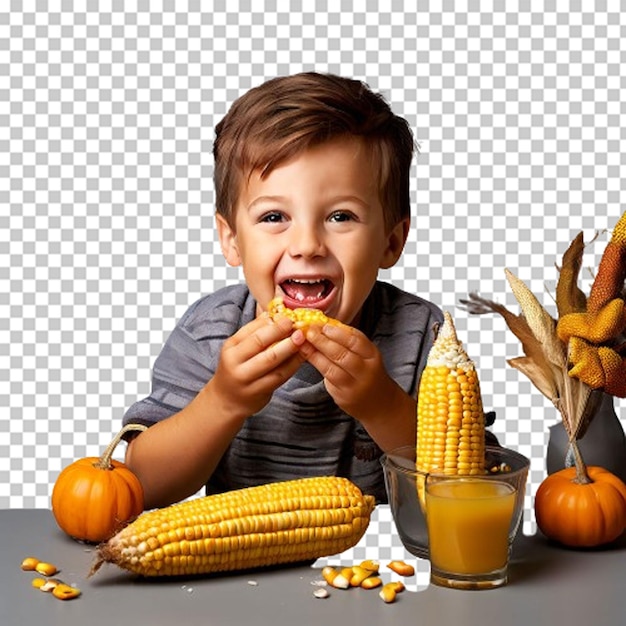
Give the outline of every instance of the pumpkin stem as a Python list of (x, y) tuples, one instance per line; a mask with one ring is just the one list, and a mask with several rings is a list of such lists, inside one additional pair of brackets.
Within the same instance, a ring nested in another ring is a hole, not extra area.
[(576, 439), (570, 440), (570, 448), (574, 457), (574, 463), (576, 470), (576, 475), (575, 482), (579, 484), (589, 484), (593, 482), (588, 474), (586, 465), (583, 459)]
[(114, 450), (127, 432), (134, 431), (143, 431), (147, 430), (147, 427), (141, 424), (131, 423), (123, 427), (109, 444), (100, 458), (94, 465), (97, 468), (105, 470), (112, 469), (111, 461)]

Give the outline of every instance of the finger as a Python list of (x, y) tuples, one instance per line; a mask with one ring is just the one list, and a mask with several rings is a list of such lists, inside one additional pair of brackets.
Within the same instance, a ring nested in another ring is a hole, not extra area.
[(372, 358), (375, 354), (375, 349), (371, 342), (360, 331), (346, 327), (340, 327), (326, 324), (323, 328), (317, 327), (311, 327), (306, 334), (306, 339), (318, 350), (323, 353), (332, 360), (338, 362), (348, 359), (353, 355), (363, 359)]
[(240, 360), (245, 361), (262, 352), (274, 344), (288, 336), (292, 329), (292, 322), (286, 318), (275, 322), (266, 318), (258, 318), (245, 326), (231, 338), (230, 347), (237, 350), (237, 353)]
[(295, 374), (304, 362), (304, 360), (299, 353), (295, 353), (275, 367), (271, 371), (266, 374), (264, 378), (270, 382), (270, 388), (273, 390), (284, 383)]
[(307, 343), (301, 347), (301, 352), (305, 357), (320, 373), (325, 378), (329, 378), (338, 382), (352, 370), (357, 367), (357, 361), (362, 362), (362, 358), (358, 356), (342, 345), (324, 336), (320, 329), (311, 329), (306, 333)]
[(245, 376), (251, 380), (260, 378), (274, 371), (278, 371), (287, 364), (287, 369), (291, 371), (293, 363), (290, 361), (295, 358), (301, 364), (304, 359), (299, 353), (299, 347), (288, 337), (272, 343), (264, 349), (254, 354), (242, 364), (242, 370)]
[(292, 324), (288, 318), (282, 318), (279, 320), (272, 320), (266, 312), (265, 312), (240, 328), (232, 337), (235, 341), (237, 343), (241, 342), (254, 333), (263, 328), (278, 328), (282, 329), (284, 335), (292, 326)]
[(306, 341), (299, 349), (303, 358), (316, 368), (321, 375), (329, 382), (331, 381), (336, 385), (352, 385), (357, 375), (362, 372), (364, 360), (354, 353), (347, 350), (338, 344), (331, 345), (329, 341), (326, 346), (326, 352), (317, 348), (313, 343)]
[(299, 353), (295, 353), (269, 370), (263, 371), (251, 379), (246, 387), (246, 394), (270, 394), (292, 377), (305, 361)]
[(331, 360), (322, 353), (313, 348), (308, 354), (303, 350), (299, 353), (327, 380), (331, 380), (336, 384), (350, 384), (352, 377), (345, 368), (340, 366)]

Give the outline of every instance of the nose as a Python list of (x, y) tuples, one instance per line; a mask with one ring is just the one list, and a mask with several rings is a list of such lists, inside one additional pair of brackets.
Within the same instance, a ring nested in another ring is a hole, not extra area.
[(314, 258), (325, 254), (325, 246), (323, 234), (315, 225), (309, 224), (301, 224), (291, 228), (289, 233), (290, 237), (289, 246), (289, 252), (291, 256), (296, 257)]

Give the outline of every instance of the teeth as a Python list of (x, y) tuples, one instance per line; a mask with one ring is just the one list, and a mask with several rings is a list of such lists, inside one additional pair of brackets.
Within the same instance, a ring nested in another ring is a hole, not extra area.
[[(295, 295), (295, 299), (299, 302), (303, 302), (305, 301), (305, 297), (301, 292), (297, 292)], [(317, 299), (321, 299), (323, 295), (323, 291), (321, 291), (316, 295)]]
[[(293, 284), (312, 285), (319, 285), (319, 290), (315, 296), (317, 299), (321, 299), (324, 295), (326, 287), (326, 281), (322, 279), (290, 279), (287, 281)], [(304, 302), (305, 298), (304, 294), (297, 292), (294, 297), (299, 302)]]

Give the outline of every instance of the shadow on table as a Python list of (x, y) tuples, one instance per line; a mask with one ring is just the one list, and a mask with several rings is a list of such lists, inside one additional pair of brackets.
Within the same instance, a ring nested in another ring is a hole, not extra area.
[[(577, 549), (564, 547), (549, 540), (542, 534), (526, 535), (520, 533), (514, 543), (509, 572), (510, 584), (517, 584), (544, 579), (552, 584), (556, 578), (555, 572), (559, 571), (559, 577), (563, 577), (564, 565), (569, 560), (575, 561), (581, 552), (588, 552), (591, 560), (602, 554), (614, 552), (626, 552), (626, 534), (604, 547), (589, 549)], [(218, 579), (234, 579), (239, 578), (254, 583), (256, 576), (280, 575), (284, 570), (302, 570), (301, 575), (315, 577), (319, 572), (311, 568), (314, 561), (302, 562), (220, 573), (196, 575), (144, 577), (118, 568), (109, 564), (103, 564), (102, 568), (90, 578), (90, 583), (97, 587), (106, 587), (130, 584), (134, 585), (149, 586), (156, 583), (160, 585), (186, 585)]]
[(90, 577), (90, 583), (95, 586), (102, 587), (133, 584), (144, 585), (150, 585), (154, 584), (163, 585), (171, 584), (182, 585), (218, 579), (223, 580), (230, 578), (234, 579), (239, 578), (254, 581), (256, 576), (266, 576), (273, 573), (279, 574), (284, 571), (302, 569), (304, 573), (311, 573), (311, 566), (316, 560), (308, 560), (301, 562), (282, 564), (232, 571), (192, 575), (160, 576), (144, 576), (121, 569), (112, 564), (104, 563), (99, 570)]
[(576, 555), (585, 552), (591, 555), (614, 552), (621, 552), (626, 551), (626, 533), (613, 542), (605, 546), (593, 548), (571, 548), (561, 545), (546, 538), (543, 534), (525, 535), (520, 533), (514, 543), (509, 572), (511, 582), (522, 582), (526, 580), (541, 578), (549, 578), (552, 571), (557, 570), (563, 571), (563, 562)]

